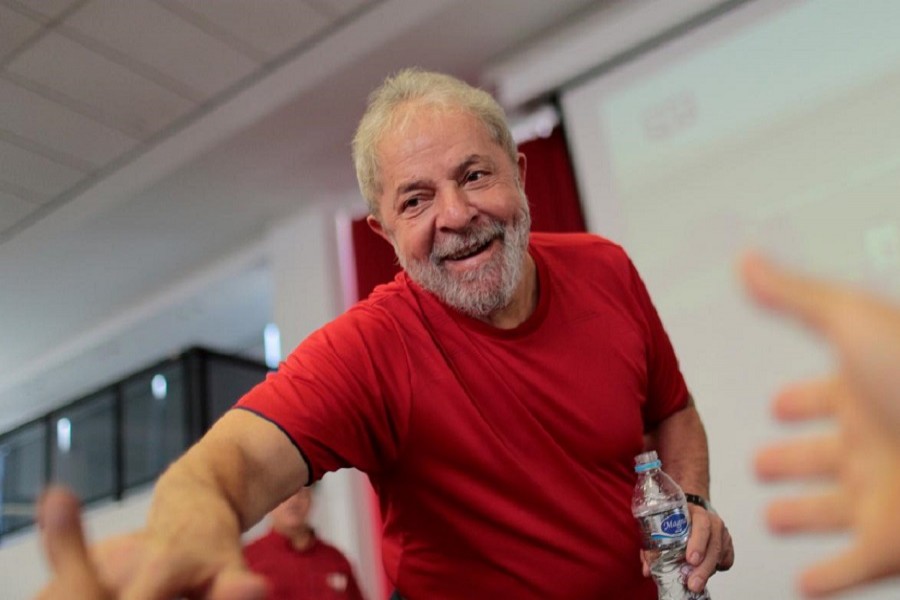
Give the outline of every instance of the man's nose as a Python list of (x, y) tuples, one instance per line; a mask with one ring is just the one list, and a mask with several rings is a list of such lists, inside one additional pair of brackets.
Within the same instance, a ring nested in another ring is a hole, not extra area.
[(444, 230), (457, 230), (464, 229), (477, 217), (477, 210), (472, 204), (466, 193), (457, 186), (447, 186), (447, 188), (440, 190), (438, 194), (438, 201), (437, 228)]

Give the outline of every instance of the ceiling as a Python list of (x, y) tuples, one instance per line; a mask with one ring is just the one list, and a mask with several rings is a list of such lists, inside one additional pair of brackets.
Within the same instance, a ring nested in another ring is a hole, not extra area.
[(0, 0), (0, 432), (191, 343), (200, 343), (235, 352), (254, 346), (271, 311), (272, 284), (258, 243), (272, 225), (308, 203), (355, 200), (357, 194), (349, 157), (349, 141), (368, 92), (388, 73), (410, 64), (444, 70), (476, 82), (486, 65), (599, 2), (586, 0), (245, 0)]

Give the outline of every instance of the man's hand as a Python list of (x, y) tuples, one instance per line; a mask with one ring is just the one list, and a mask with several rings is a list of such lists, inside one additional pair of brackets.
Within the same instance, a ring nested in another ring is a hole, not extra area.
[(826, 482), (830, 487), (799, 497), (778, 499), (769, 505), (766, 518), (771, 529), (779, 533), (850, 531), (854, 537), (847, 550), (807, 568), (798, 579), (802, 594), (812, 597), (825, 596), (891, 575), (900, 574), (900, 520), (896, 509), (900, 502), (900, 310), (849, 288), (803, 277), (776, 267), (756, 257), (747, 257), (742, 266), (742, 275), (751, 295), (763, 305), (798, 319), (831, 344), (840, 362), (835, 372), (821, 379), (789, 385), (777, 395), (772, 408), (776, 419), (786, 422), (825, 420), (833, 425), (831, 432), (813, 437), (797, 437), (763, 448), (756, 457), (756, 471), (763, 480)]
[[(691, 532), (686, 551), (686, 559), (693, 569), (686, 583), (691, 591), (699, 593), (704, 589), (710, 577), (718, 571), (726, 571), (732, 567), (734, 562), (734, 549), (732, 539), (723, 521), (717, 514), (707, 511), (701, 507), (688, 504), (691, 517)], [(643, 573), (645, 577), (650, 577), (650, 567), (645, 555), (642, 551)]]
[(271, 507), (308, 479), (305, 464), (288, 438), (275, 425), (247, 411), (231, 411), (222, 417), (208, 433), (158, 479), (144, 531), (108, 540), (85, 552), (76, 503), (69, 495), (52, 489), (43, 505), (41, 520), (46, 523), (47, 554), (56, 578), (45, 591), (46, 598), (79, 597), (65, 594), (69, 579), (90, 587), (85, 593), (85, 598), (126, 598), (130, 600), (162, 600), (184, 597), (212, 600), (259, 600), (268, 592), (265, 579), (246, 570), (242, 555), (240, 537), (242, 529), (258, 521)]
[(726, 571), (731, 568), (734, 562), (734, 549), (732, 539), (728, 530), (721, 518), (716, 514), (696, 505), (688, 504), (691, 515), (691, 532), (686, 551), (686, 557), (688, 562), (693, 568), (687, 582), (689, 590), (699, 593), (704, 589), (709, 578), (718, 571)]
[(46, 491), (39, 505), (38, 518), (45, 553), (53, 574), (52, 582), (38, 594), (38, 600), (111, 600), (115, 598), (152, 598), (165, 599), (181, 597), (185, 592), (195, 597), (213, 600), (263, 600), (267, 591), (266, 584), (261, 578), (242, 569), (240, 565), (233, 569), (224, 569), (197, 586), (197, 577), (177, 574), (187, 572), (183, 569), (176, 570), (178, 557), (166, 555), (152, 556), (152, 549), (141, 533), (112, 539), (89, 551), (84, 538), (78, 501), (69, 491), (56, 487)]
[[(683, 489), (708, 496), (709, 483), (707, 439), (699, 414), (694, 405), (693, 399), (689, 398), (687, 406), (663, 420), (648, 437), (648, 447), (656, 449), (665, 467), (666, 473), (681, 485)], [(686, 583), (689, 589), (696, 592), (702, 591), (710, 577), (718, 570), (724, 571), (732, 567), (734, 560), (734, 549), (732, 539), (721, 518), (699, 506), (688, 504), (693, 526), (686, 551), (686, 561), (693, 567)], [(649, 577), (650, 573), (644, 554), (644, 575)]]

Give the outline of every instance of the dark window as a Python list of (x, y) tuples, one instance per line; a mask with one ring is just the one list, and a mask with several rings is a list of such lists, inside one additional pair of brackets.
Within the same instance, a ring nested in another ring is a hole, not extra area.
[(114, 495), (116, 478), (115, 395), (111, 390), (93, 395), (68, 408), (53, 413), (51, 417), (51, 479), (69, 486), (83, 501), (87, 502)]
[(45, 420), (21, 427), (0, 438), (0, 502), (0, 535), (33, 523), (34, 504), (44, 486), (46, 475), (46, 429)]
[(120, 497), (124, 490), (152, 481), (218, 418), (255, 385), (263, 381), (269, 371), (264, 364), (248, 359), (224, 355), (201, 348), (193, 348), (170, 360), (131, 376), (96, 393), (0, 436), (0, 535), (33, 524), (34, 504), (49, 480), (68, 486), (85, 502)]
[(208, 396), (207, 400), (210, 419), (210, 423), (213, 423), (235, 404), (237, 400), (257, 384), (264, 380), (268, 371), (264, 365), (250, 363), (239, 360), (211, 355), (207, 359), (206, 382)]
[(124, 460), (124, 487), (128, 488), (153, 480), (176, 458), (185, 450), (188, 441), (183, 364), (179, 361), (172, 361), (153, 370), (128, 379), (122, 385), (123, 444)]

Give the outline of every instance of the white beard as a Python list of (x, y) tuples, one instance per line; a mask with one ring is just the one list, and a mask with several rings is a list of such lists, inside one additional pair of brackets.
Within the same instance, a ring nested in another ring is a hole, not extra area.
[[(395, 248), (400, 264), (414, 281), (435, 295), (446, 304), (472, 317), (484, 318), (509, 304), (522, 278), (531, 222), (527, 202), (523, 202), (523, 207), (511, 223), (506, 225), (496, 220), (474, 225), (459, 233), (443, 234), (436, 241), (427, 260), (408, 260)], [(489, 261), (475, 269), (456, 274), (445, 267), (444, 259), (449, 256), (484, 245), (498, 238), (503, 247)]]

